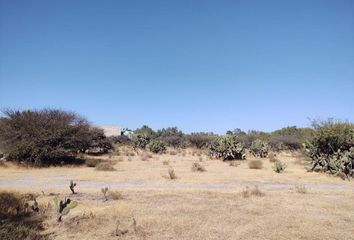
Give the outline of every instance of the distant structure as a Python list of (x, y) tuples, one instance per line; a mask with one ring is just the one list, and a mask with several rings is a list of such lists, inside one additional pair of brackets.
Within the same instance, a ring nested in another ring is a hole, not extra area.
[(130, 137), (133, 133), (133, 131), (127, 128), (124, 128), (120, 126), (116, 125), (103, 125), (98, 127), (102, 128), (106, 137), (116, 136), (120, 136), (124, 135)]

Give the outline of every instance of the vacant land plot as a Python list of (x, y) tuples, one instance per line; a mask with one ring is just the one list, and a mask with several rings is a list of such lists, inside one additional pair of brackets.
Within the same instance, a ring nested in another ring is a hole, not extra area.
[[(79, 167), (25, 168), (8, 164), (0, 169), (0, 189), (13, 191), (37, 193), (39, 205), (52, 209), (54, 196), (60, 199), (68, 197), (78, 202), (78, 206), (64, 217), (62, 223), (57, 223), (54, 210), (46, 211), (45, 229), (43, 233), (54, 239), (351, 239), (354, 234), (354, 206), (352, 202), (354, 195), (354, 183), (318, 172), (307, 172), (307, 166), (303, 156), (289, 152), (280, 153), (277, 157), (288, 165), (285, 172), (278, 174), (271, 169), (274, 163), (262, 158), (262, 169), (250, 169), (248, 162), (255, 158), (249, 156), (248, 160), (240, 161), (236, 164), (210, 159), (204, 152), (191, 149), (160, 155), (147, 156), (144, 152), (132, 154), (130, 149), (123, 149), (119, 156), (112, 154), (100, 158), (114, 167), (115, 171), (100, 171), (92, 167), (83, 166)], [(71, 194), (69, 187), (70, 179), (77, 183), (75, 190), (78, 194)], [(206, 171), (196, 171), (191, 169), (197, 161)], [(173, 169), (177, 178), (172, 181), (169, 177), (169, 169)], [(102, 187), (108, 187), (107, 202), (101, 191)]]

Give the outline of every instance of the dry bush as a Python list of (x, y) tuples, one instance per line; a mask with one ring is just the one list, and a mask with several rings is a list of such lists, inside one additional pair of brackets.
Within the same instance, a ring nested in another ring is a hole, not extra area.
[(235, 167), (236, 167), (240, 165), (240, 163), (236, 161), (230, 161), (229, 165)]
[(120, 192), (116, 191), (110, 191), (108, 192), (110, 197), (114, 200), (119, 200), (123, 199), (123, 196)]
[(3, 168), (7, 168), (7, 166), (5, 162), (5, 161), (0, 160), (0, 167)]
[(101, 161), (101, 159), (89, 158), (90, 159), (85, 159), (85, 165), (88, 167), (96, 167)]
[(117, 158), (118, 163), (119, 162), (123, 162), (124, 160), (125, 159), (121, 156)]
[[(0, 239), (3, 240), (27, 239), (36, 240), (45, 240), (49, 238), (48, 234), (41, 234), (44, 229), (42, 223), (45, 217), (41, 211), (36, 212), (32, 210), (26, 211), (27, 208), (24, 208), (30, 195), (26, 195), (13, 193), (9, 192), (0, 192)], [(28, 206), (29, 210), (31, 208)]]
[(65, 163), (84, 163), (77, 158), (79, 153), (86, 152), (98, 154), (107, 152), (112, 149), (112, 145), (105, 136), (102, 129), (95, 128), (90, 125), (87, 120), (74, 113), (59, 110), (47, 109), (35, 110), (16, 111), (8, 110), (3, 112), (4, 117), (0, 117), (0, 140), (4, 153), (8, 154), (10, 160), (37, 166), (42, 166), (55, 165)]
[(260, 197), (265, 196), (265, 193), (261, 191), (258, 187), (259, 186), (255, 186), (255, 187), (251, 189), (248, 187), (246, 187), (243, 191), (242, 189), (241, 195), (243, 198), (247, 198), (251, 196), (255, 196)]
[(172, 155), (177, 155), (177, 152), (172, 150), (173, 151), (169, 151), (169, 154)]
[(113, 165), (107, 162), (102, 162), (98, 164), (97, 165), (95, 169), (99, 171), (116, 171), (116, 169), (112, 166)]
[(250, 169), (262, 169), (263, 165), (263, 162), (260, 160), (250, 160), (248, 163)]
[(276, 162), (276, 154), (272, 152), (271, 151), (268, 155), (268, 158), (270, 162)]
[(197, 171), (200, 172), (204, 172), (206, 171), (205, 167), (200, 164), (201, 163), (195, 162), (194, 162), (191, 169), (192, 169), (193, 172)]
[(297, 192), (302, 194), (306, 194), (308, 192), (306, 187), (304, 186), (306, 185), (299, 185), (295, 186), (296, 193)]
[(168, 169), (169, 178), (172, 180), (177, 179), (177, 177), (173, 168), (172, 167)]
[(198, 158), (201, 163), (203, 161), (203, 157), (199, 156), (201, 157)]
[(170, 161), (169, 163), (169, 160), (164, 160), (162, 161), (163, 165), (169, 165)]
[(132, 158), (130, 157), (128, 157), (128, 161), (132, 161)]

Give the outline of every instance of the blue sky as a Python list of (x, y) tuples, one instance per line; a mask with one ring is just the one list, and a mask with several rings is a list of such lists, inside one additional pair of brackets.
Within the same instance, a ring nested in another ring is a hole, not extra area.
[(255, 129), (268, 131), (290, 125), (309, 126), (309, 118), (321, 118), (334, 117), (354, 122), (354, 1), (349, 0), (315, 1), (311, 0), (247, 1), (165, 1), (34, 1), (0, 0), (0, 108), (26, 109), (48, 107), (72, 110), (86, 117), (95, 124), (118, 124), (132, 128), (147, 124), (154, 128), (176, 126), (185, 131), (212, 131), (223, 134), (228, 129), (240, 128), (244, 130)]

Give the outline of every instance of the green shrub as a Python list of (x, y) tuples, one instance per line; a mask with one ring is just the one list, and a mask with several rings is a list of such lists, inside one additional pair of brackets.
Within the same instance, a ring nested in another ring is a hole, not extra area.
[(259, 139), (257, 139), (253, 141), (250, 148), (250, 151), (255, 157), (266, 158), (268, 154), (269, 148), (269, 147), (268, 143)]
[(192, 133), (189, 135), (187, 135), (187, 139), (189, 143), (192, 147), (195, 147), (200, 149), (209, 147), (212, 142), (216, 139), (216, 135), (212, 133), (206, 133), (200, 132), (202, 133)]
[(169, 127), (165, 129), (165, 128), (162, 129), (157, 131), (156, 136), (157, 134), (157, 139), (163, 142), (168, 146), (176, 148), (185, 148), (186, 146), (186, 141), (185, 136), (182, 131), (178, 130), (178, 128), (176, 127)]
[(0, 146), (6, 155), (8, 160), (16, 161), (38, 166), (43, 166), (66, 163), (74, 163), (79, 161), (76, 158), (79, 153), (93, 148), (102, 152), (107, 151), (113, 147), (106, 139), (103, 133), (103, 130), (91, 127), (87, 120), (73, 113), (59, 110), (45, 109), (44, 110), (24, 111), (16, 111), (8, 110), (3, 112), (4, 116), (0, 118)]
[(224, 160), (245, 159), (245, 150), (243, 144), (239, 141), (237, 137), (230, 135), (224, 135), (226, 136), (221, 136), (217, 138), (216, 139), (211, 145), (209, 148), (210, 154), (215, 157)]
[(286, 167), (287, 167), (286, 163), (284, 163), (278, 160), (278, 161), (275, 162), (272, 168), (273, 168), (273, 171), (277, 172), (275, 173), (280, 173), (284, 171), (285, 171)]
[(143, 135), (137, 134), (139, 135), (134, 135), (132, 138), (133, 144), (135, 149), (136, 148), (145, 149), (150, 142), (150, 137), (146, 136), (147, 135)]
[(156, 140), (152, 140), (148, 146), (149, 150), (154, 153), (162, 153), (166, 151), (166, 148), (164, 143), (160, 141)]
[(312, 123), (315, 130), (315, 136), (304, 144), (305, 149), (312, 161), (312, 171), (317, 167), (333, 174), (344, 175), (348, 178), (354, 176), (354, 124), (350, 123), (330, 120), (326, 121)]

